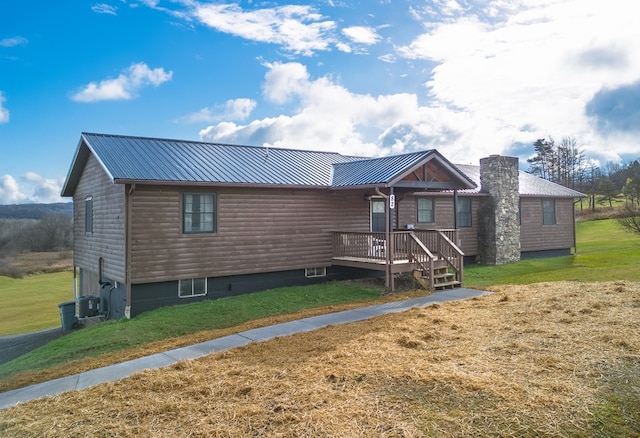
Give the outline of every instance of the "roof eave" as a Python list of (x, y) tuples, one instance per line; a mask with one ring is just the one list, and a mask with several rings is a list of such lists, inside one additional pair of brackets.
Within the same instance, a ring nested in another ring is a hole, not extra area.
[(160, 186), (201, 187), (230, 187), (253, 188), (265, 188), (288, 189), (302, 189), (327, 190), (331, 188), (329, 185), (312, 185), (290, 184), (275, 184), (244, 182), (238, 183), (220, 182), (198, 181), (178, 181), (156, 180), (134, 179), (121, 179), (114, 179), (114, 183), (119, 184)]
[(94, 156), (110, 180), (114, 183), (114, 178), (102, 161), (95, 152), (87, 140), (84, 133), (82, 133), (71, 165), (66, 179), (61, 192), (61, 197), (72, 197), (74, 194), (78, 183), (88, 159), (91, 154)]

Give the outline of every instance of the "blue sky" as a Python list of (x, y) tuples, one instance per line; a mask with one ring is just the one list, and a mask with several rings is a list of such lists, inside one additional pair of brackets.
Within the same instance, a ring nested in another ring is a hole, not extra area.
[(3, 0), (0, 4), (0, 203), (56, 202), (82, 131), (320, 150), (374, 156), (436, 148), (454, 163), (475, 164), (490, 153), (518, 156), (524, 169), (535, 139), (573, 137), (591, 159), (601, 162), (640, 159), (640, 33), (634, 3), (628, 0), (465, 1), (459, 0), (417, 1), (376, 0), (368, 1), (321, 0), (309, 2), (154, 0), (45, 1)]

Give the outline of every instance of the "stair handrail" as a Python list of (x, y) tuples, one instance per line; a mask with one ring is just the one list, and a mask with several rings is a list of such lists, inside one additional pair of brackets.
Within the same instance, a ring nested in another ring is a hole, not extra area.
[(413, 232), (409, 232), (409, 235), (412, 240), (426, 257), (427, 258), (426, 263), (421, 260), (410, 250), (410, 261), (414, 262), (420, 266), (428, 272), (429, 284), (429, 288), (432, 293), (435, 289), (434, 280), (434, 262), (435, 256)]
[[(448, 236), (441, 231), (438, 230), (438, 252), (446, 262), (456, 273), (456, 280), (463, 284), (463, 275), (464, 253), (454, 242), (450, 240)], [(441, 241), (445, 243), (445, 245), (440, 245)], [(444, 252), (445, 248), (450, 251)], [(454, 259), (455, 263), (451, 260)]]

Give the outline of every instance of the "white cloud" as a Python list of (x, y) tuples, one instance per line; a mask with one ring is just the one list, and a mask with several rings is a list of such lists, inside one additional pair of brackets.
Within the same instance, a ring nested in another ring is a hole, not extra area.
[(10, 116), (9, 110), (5, 108), (4, 103), (6, 100), (2, 91), (0, 91), (0, 123), (7, 123), (9, 122)]
[(101, 14), (107, 14), (116, 16), (117, 14), (117, 7), (113, 6), (104, 3), (100, 3), (92, 6), (91, 9), (93, 12)]
[(128, 100), (136, 97), (139, 90), (144, 87), (150, 85), (157, 87), (172, 78), (173, 71), (166, 71), (162, 68), (151, 69), (144, 63), (137, 63), (132, 65), (128, 68), (115, 79), (107, 79), (103, 80), (98, 83), (92, 82), (87, 85), (81, 90), (72, 96), (72, 100), (79, 102), (92, 102), (106, 100)]
[(29, 191), (28, 197), (31, 201), (40, 203), (59, 202), (62, 200), (60, 195), (63, 182), (63, 178), (53, 179), (45, 178), (34, 172), (27, 172), (22, 179), (25, 183), (25, 189)]
[(375, 96), (353, 93), (325, 76), (312, 80), (304, 65), (298, 63), (266, 64), (269, 69), (265, 76), (263, 91), (265, 99), (277, 103), (294, 102), (297, 106), (294, 114), (256, 120), (244, 125), (226, 122), (210, 126), (200, 132), (201, 139), (209, 141), (252, 144), (318, 150), (337, 150), (343, 153), (370, 156), (437, 147), (450, 147), (450, 140), (460, 133), (452, 131), (447, 122), (466, 123), (464, 116), (441, 110), (421, 107), (415, 94), (403, 93)]
[[(640, 39), (640, 29), (635, 23), (629, 3), (623, 0), (614, 0), (604, 3), (597, 0), (552, 0), (544, 2), (532, 2), (523, 0), (518, 3), (491, 2), (476, 15), (460, 15), (459, 3), (447, 2), (446, 13), (457, 16), (428, 27), (428, 32), (414, 39), (412, 43), (399, 49), (399, 55), (409, 59), (431, 61), (437, 63), (426, 85), (437, 106), (446, 108), (455, 113), (466, 114), (471, 131), (463, 133), (456, 142), (488, 152), (501, 153), (517, 141), (532, 143), (536, 138), (574, 136), (582, 143), (587, 153), (603, 154), (603, 150), (626, 152), (636, 147), (640, 139), (622, 135), (602, 137), (585, 115), (585, 106), (600, 89), (617, 87), (637, 81), (640, 77), (640, 54), (637, 50), (637, 43)], [(609, 159), (615, 159), (614, 153), (609, 153)]]
[(304, 5), (288, 5), (265, 9), (259, 9), (248, 11), (243, 10), (240, 6), (233, 4), (194, 3), (194, 14), (197, 19), (204, 24), (219, 31), (254, 41), (281, 45), (287, 50), (297, 54), (310, 55), (315, 51), (327, 50), (332, 40), (330, 33), (336, 26), (333, 21), (327, 20), (312, 7)]
[(235, 120), (239, 121), (247, 119), (257, 105), (256, 101), (246, 98), (239, 98), (237, 99), (229, 100), (222, 106), (212, 108), (206, 107), (196, 112), (180, 118), (179, 121), (186, 123), (195, 123), (206, 122), (208, 123), (225, 120)]
[(352, 49), (348, 44), (341, 42), (337, 42), (336, 44), (336, 48), (340, 51), (346, 53), (352, 53)]
[(28, 40), (26, 38), (19, 36), (16, 37), (6, 38), (0, 40), (0, 47), (13, 47), (21, 45), (25, 45), (28, 44)]
[(28, 199), (27, 195), (21, 192), (21, 189), (18, 184), (14, 177), (10, 175), (3, 175), (0, 179), (0, 203), (5, 204), (11, 204), (23, 202)]
[(355, 43), (369, 45), (375, 44), (380, 41), (381, 37), (374, 29), (370, 27), (357, 26), (353, 26), (342, 29), (342, 33)]
[(63, 200), (60, 195), (62, 186), (64, 182), (64, 178), (51, 179), (43, 177), (35, 172), (28, 172), (21, 177), (19, 181), (11, 175), (7, 174), (0, 177), (0, 204), (13, 204), (29, 202), (41, 203), (62, 202)]

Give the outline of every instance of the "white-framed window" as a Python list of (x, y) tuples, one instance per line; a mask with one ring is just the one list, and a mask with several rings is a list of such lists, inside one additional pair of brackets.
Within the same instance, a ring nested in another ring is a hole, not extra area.
[(556, 225), (555, 199), (542, 199), (543, 217), (543, 225)]
[(325, 277), (326, 275), (326, 267), (316, 267), (312, 268), (305, 268), (305, 277), (309, 278), (314, 277)]
[(93, 198), (90, 196), (85, 199), (85, 234), (93, 234)]
[(179, 280), (178, 289), (178, 294), (179, 298), (187, 298), (207, 295), (207, 278), (195, 278), (193, 279)]
[(184, 193), (183, 198), (183, 230), (185, 234), (200, 233), (212, 233), (216, 232), (216, 198), (214, 193)]
[(456, 221), (458, 228), (471, 227), (472, 225), (472, 199), (469, 197), (458, 197), (456, 205)]
[(434, 206), (434, 198), (428, 197), (420, 197), (417, 201), (417, 223), (435, 223)]

